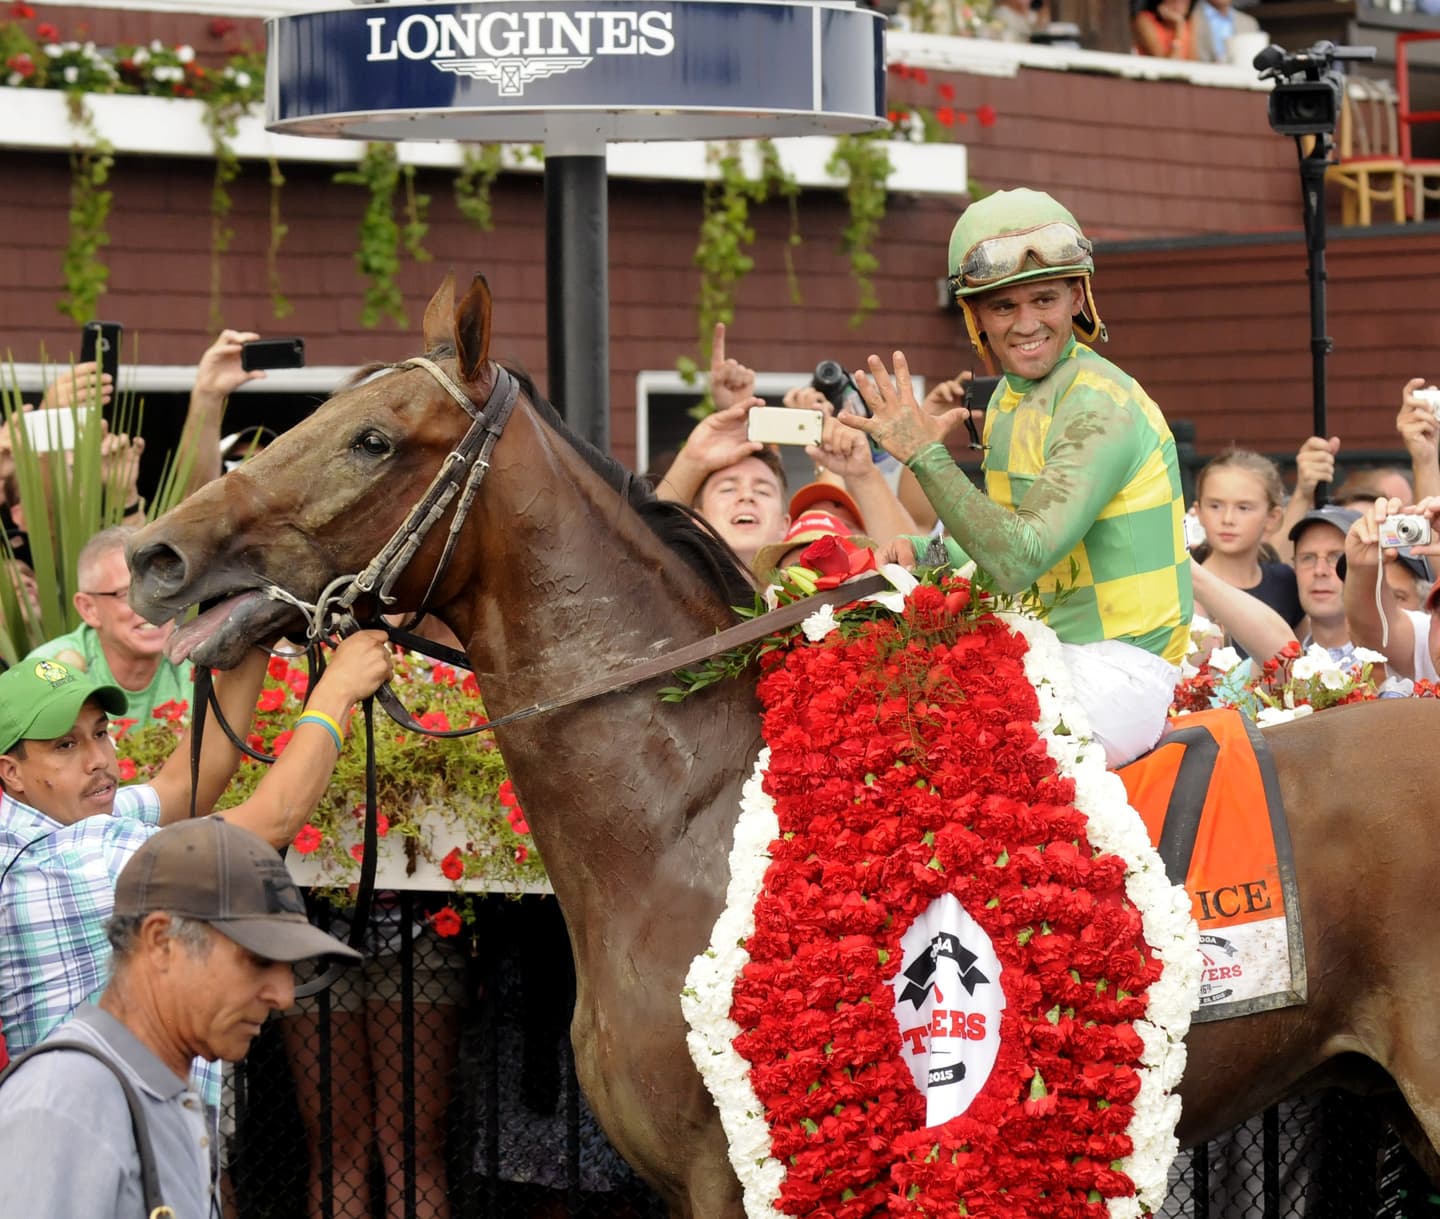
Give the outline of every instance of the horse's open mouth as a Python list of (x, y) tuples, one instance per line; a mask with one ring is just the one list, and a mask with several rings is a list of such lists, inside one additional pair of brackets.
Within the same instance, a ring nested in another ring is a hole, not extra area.
[(179, 627), (169, 641), (166, 651), (173, 662), (179, 663), (187, 659), (207, 667), (229, 669), (239, 664), (248, 648), (254, 643), (275, 638), (287, 627), (301, 621), (298, 612), (286, 603), (268, 598), (261, 590), (250, 589), (228, 597)]

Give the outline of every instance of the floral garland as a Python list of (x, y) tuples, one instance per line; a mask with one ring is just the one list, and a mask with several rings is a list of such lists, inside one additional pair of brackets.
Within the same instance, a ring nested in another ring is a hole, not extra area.
[[(725, 909), (682, 994), (692, 1054), (717, 1102), (751, 1219), (784, 1213), (837, 1215), (1131, 1216), (1160, 1205), (1174, 1152), (1179, 1080), (1199, 967), (1197, 937), (1184, 890), (1170, 885), (1119, 780), (1107, 773), (1068, 691), (1057, 640), (1046, 625), (959, 577), (919, 585), (892, 567), (886, 574), (909, 595), (886, 616), (852, 606), (761, 658), (766, 748), (744, 790)], [(892, 986), (905, 930), (942, 894), (953, 894), (995, 945), (1006, 1000), (995, 1066), (967, 1110), (927, 1129), (925, 1103), (899, 1053), (901, 1034)]]

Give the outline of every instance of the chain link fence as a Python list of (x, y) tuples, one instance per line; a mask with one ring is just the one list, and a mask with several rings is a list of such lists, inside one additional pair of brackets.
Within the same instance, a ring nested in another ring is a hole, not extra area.
[[(379, 896), (366, 941), (367, 964), (330, 990), (269, 1024), (227, 1082), (228, 1216), (249, 1219), (662, 1219), (666, 1210), (607, 1143), (575, 1084), (568, 1033), (574, 998), (573, 966), (563, 921), (552, 897), (476, 897), (471, 920), (455, 938), (438, 938), (426, 922), (436, 898), (407, 893)], [(1440, 1219), (1440, 1197), (1400, 1146), (1372, 1101), (1328, 1091), (1285, 1102), (1178, 1160), (1160, 1219)], [(337, 934), (349, 934), (342, 913), (317, 904), (311, 915)]]

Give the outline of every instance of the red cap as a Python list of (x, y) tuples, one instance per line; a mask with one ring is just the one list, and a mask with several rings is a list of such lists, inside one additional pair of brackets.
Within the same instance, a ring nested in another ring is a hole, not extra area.
[(830, 482), (814, 481), (799, 488), (790, 499), (789, 513), (793, 521), (813, 506), (831, 503), (850, 515), (853, 521), (837, 532), (865, 532), (865, 524), (863, 516), (855, 502), (842, 485)]

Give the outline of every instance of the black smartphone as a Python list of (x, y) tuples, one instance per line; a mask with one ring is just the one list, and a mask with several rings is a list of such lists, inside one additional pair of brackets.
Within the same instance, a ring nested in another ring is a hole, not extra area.
[(983, 377), (973, 377), (966, 383), (963, 404), (967, 409), (982, 410), (986, 408), (996, 389), (1003, 378), (998, 376), (987, 376)]
[(101, 373), (110, 375), (115, 392), (119, 391), (119, 367), (121, 342), (123, 327), (119, 322), (89, 321), (82, 326), (81, 345), (79, 363), (95, 362), (99, 365)]
[(246, 371), (305, 367), (304, 340), (300, 337), (253, 340), (243, 344), (241, 352), (241, 368)]

